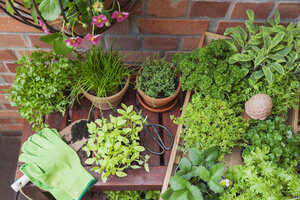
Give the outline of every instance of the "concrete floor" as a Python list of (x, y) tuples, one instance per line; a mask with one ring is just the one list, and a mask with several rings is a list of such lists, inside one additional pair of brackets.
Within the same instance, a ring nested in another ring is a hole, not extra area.
[(10, 187), (14, 180), (15, 173), (17, 161), (17, 157), (21, 140), (21, 136), (4, 136), (0, 135), (0, 200), (15, 200), (17, 196), (16, 195), (16, 194)]

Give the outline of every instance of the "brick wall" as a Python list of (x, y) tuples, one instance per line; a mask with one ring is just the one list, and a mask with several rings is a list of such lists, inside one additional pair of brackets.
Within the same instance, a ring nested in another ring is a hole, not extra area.
[[(114, 40), (119, 39), (119, 45), (122, 52), (130, 54), (128, 62), (141, 62), (148, 56), (158, 53), (167, 60), (171, 60), (172, 56), (179, 51), (186, 51), (196, 48), (202, 32), (208, 28), (208, 31), (222, 34), (227, 27), (242, 25), (246, 15), (245, 13), (246, 9), (253, 9), (258, 23), (263, 22), (265, 18), (273, 16), (275, 9), (279, 9), (283, 23), (294, 22), (298, 22), (300, 15), (300, 1), (281, 0), (277, 1), (263, 0), (217, 0), (213, 1), (203, 0), (143, 0), (135, 9), (129, 19), (114, 26), (108, 31), (104, 35), (105, 44), (107, 45)], [(17, 65), (14, 63), (18, 57), (33, 50), (35, 45), (37, 45), (46, 50), (50, 46), (40, 42), (38, 39), (43, 33), (33, 28), (17, 22), (0, 11), (0, 134), (20, 134), (23, 121), (15, 108), (11, 107), (5, 98), (5, 92), (1, 91), (10, 87), (13, 81), (16, 71)], [(88, 47), (87, 42), (81, 47)]]

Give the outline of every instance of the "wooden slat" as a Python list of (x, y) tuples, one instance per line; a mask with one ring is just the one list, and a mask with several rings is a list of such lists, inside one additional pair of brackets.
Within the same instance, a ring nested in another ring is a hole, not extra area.
[[(180, 116), (180, 105), (178, 102), (177, 105), (172, 109), (171, 110), (164, 113), (162, 113), (163, 125), (167, 127), (172, 133), (174, 139), (176, 137), (176, 133), (178, 125), (173, 123), (173, 120), (170, 119), (171, 114), (172, 115), (176, 118)], [(165, 152), (164, 155), (164, 165), (168, 165), (172, 149), (170, 150)], [(164, 142), (168, 148), (169, 144), (170, 146), (170, 138), (166, 131), (164, 130), (163, 135)]]
[[(166, 171), (167, 167), (165, 166), (150, 166), (150, 171), (149, 173), (144, 170), (144, 168), (136, 169), (130, 169), (125, 172), (128, 174), (126, 177), (109, 176), (106, 183), (102, 183), (101, 179), (101, 175), (93, 172), (91, 172), (94, 177), (98, 179), (98, 182), (92, 187), (91, 191), (112, 191), (145, 190), (160, 190), (162, 186), (164, 178), (163, 174), (164, 175)], [(88, 167), (84, 167), (88, 170), (92, 167), (90, 166)]]
[(57, 113), (53, 113), (46, 115), (45, 119), (45, 123), (49, 124), (49, 128), (53, 128), (57, 129), (58, 132), (65, 128), (67, 126), (68, 114), (68, 108), (67, 108), (64, 115), (58, 112)]
[[(177, 152), (177, 148), (179, 143), (180, 136), (183, 125), (181, 124), (179, 124), (177, 130), (176, 135), (174, 139), (174, 143), (170, 157), (167, 169), (164, 180), (163, 186), (161, 192), (162, 195), (167, 189), (169, 184), (169, 179), (170, 179), (173, 168), (173, 166), (175, 158)], [(191, 92), (189, 89), (186, 94), (186, 95), (183, 107), (185, 107), (188, 103), (190, 99), (191, 93)], [(185, 115), (184, 114), (184, 111), (183, 110), (181, 116)]]

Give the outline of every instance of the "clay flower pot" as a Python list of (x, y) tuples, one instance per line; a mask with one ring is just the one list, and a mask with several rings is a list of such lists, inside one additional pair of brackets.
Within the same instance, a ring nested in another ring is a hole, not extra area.
[(81, 89), (82, 92), (85, 96), (88, 99), (98, 108), (102, 110), (108, 110), (115, 107), (121, 102), (122, 98), (125, 94), (129, 86), (130, 77), (128, 75), (126, 82), (126, 83), (123, 89), (117, 93), (111, 96), (105, 97), (97, 97), (85, 91), (86, 90)]
[[(146, 95), (142, 90), (138, 89), (137, 90), (138, 93), (141, 97), (144, 103), (148, 106), (152, 108), (158, 109), (163, 107), (167, 105), (177, 97), (178, 97), (179, 94), (181, 89), (180, 75), (178, 73), (177, 77), (177, 81), (178, 83), (177, 88), (175, 92), (172, 96), (163, 98), (154, 98)], [(139, 70), (139, 74), (141, 72), (142, 68), (140, 68)], [(138, 75), (136, 79), (136, 85), (138, 80)], [(173, 65), (172, 69), (175, 70), (175, 68)], [(172, 105), (171, 103), (170, 105)]]

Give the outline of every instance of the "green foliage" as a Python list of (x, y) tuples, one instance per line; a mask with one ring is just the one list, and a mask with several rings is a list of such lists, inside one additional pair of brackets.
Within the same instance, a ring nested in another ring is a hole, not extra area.
[(184, 115), (176, 120), (176, 123), (185, 125), (180, 136), (184, 139), (184, 146), (183, 150), (186, 151), (193, 147), (203, 150), (207, 149), (213, 146), (220, 146), (220, 160), (224, 157), (225, 153), (231, 153), (231, 148), (238, 144), (244, 137), (246, 133), (246, 128), (249, 124), (240, 116), (236, 116), (236, 114), (227, 101), (220, 100), (211, 98), (210, 95), (204, 98), (198, 94), (194, 94), (191, 101), (184, 109)]
[(243, 91), (244, 95), (240, 96), (243, 98), (244, 102), (250, 99), (254, 95), (260, 93), (269, 94), (273, 102), (272, 115), (280, 116), (281, 118), (286, 119), (287, 117), (287, 113), (288, 109), (292, 108), (296, 108), (299, 101), (298, 95), (300, 91), (300, 84), (297, 78), (294, 74), (286, 74), (282, 75), (277, 73), (278, 74), (274, 74), (274, 82), (270, 85), (265, 78), (258, 81), (248, 88)]
[(191, 89), (203, 95), (212, 97), (218, 99), (228, 99), (232, 104), (237, 103), (245, 103), (240, 100), (241, 91), (249, 86), (244, 77), (248, 72), (247, 68), (227, 63), (229, 59), (234, 53), (234, 52), (228, 42), (220, 39), (221, 40), (212, 40), (210, 44), (205, 48), (196, 49), (189, 53), (181, 54), (177, 53), (173, 58), (173, 63), (176, 63), (177, 70), (181, 71), (182, 73), (181, 81), (183, 90)]
[(110, 119), (109, 123), (105, 118), (95, 120), (95, 124), (94, 122), (87, 124), (90, 137), (86, 145), (82, 149), (87, 152), (88, 158), (92, 152), (92, 157), (87, 159), (85, 163), (90, 165), (94, 163), (97, 165), (90, 170), (102, 174), (102, 182), (106, 182), (108, 176), (112, 174), (121, 177), (127, 176), (127, 174), (123, 171), (129, 168), (136, 169), (140, 168), (144, 164), (145, 171), (149, 171), (149, 167), (147, 163), (149, 156), (147, 155), (144, 157), (139, 154), (146, 149), (140, 145), (139, 131), (140, 133), (143, 128), (143, 124), (142, 117), (134, 111), (132, 105), (128, 107), (124, 104), (122, 104), (123, 109), (119, 109), (117, 110), (120, 116), (116, 117), (110, 115)]
[(162, 59), (159, 59), (157, 55), (157, 58), (150, 60), (150, 58), (147, 58), (145, 62), (141, 65), (142, 70), (138, 77), (137, 88), (141, 90), (147, 95), (154, 98), (160, 98), (169, 97), (173, 95), (175, 93), (176, 89), (176, 76), (175, 72), (171, 69), (172, 65)]
[(160, 195), (160, 191), (156, 191), (157, 190), (153, 191), (110, 191), (104, 192), (109, 200), (159, 200)]
[(107, 52), (103, 47), (97, 46), (93, 46), (90, 50), (86, 51), (85, 57), (77, 63), (80, 67), (81, 71), (78, 75), (78, 79), (77, 86), (74, 92), (78, 95), (81, 91), (81, 88), (98, 97), (107, 97), (118, 92), (119, 88), (125, 83), (129, 74), (126, 67), (124, 63), (125, 56), (119, 56), (119, 50), (112, 50), (112, 44)]
[(66, 55), (72, 52), (74, 49), (73, 47), (66, 44), (65, 41), (67, 38), (66, 36), (59, 33), (53, 33), (46, 35), (39, 38), (40, 40), (41, 41), (48, 44), (51, 44), (54, 51), (61, 55)]
[(75, 81), (75, 76), (78, 72), (78, 69), (70, 59), (57, 55), (53, 52), (45, 52), (38, 50), (34, 50), (31, 55), (25, 55), (17, 60), (17, 64), (23, 65), (17, 68), (17, 74), (12, 87), (9, 91), (9, 100), (12, 106), (17, 106), (19, 110), (20, 115), (28, 121), (28, 122), (33, 124), (33, 130), (38, 131), (48, 126), (43, 122), (43, 116), (52, 112), (60, 112), (64, 115), (65, 109), (69, 102), (68, 97), (64, 93), (67, 89), (73, 85)]
[(231, 56), (229, 60), (230, 63), (239, 63), (244, 67), (248, 68), (250, 72), (250, 83), (254, 83), (263, 77), (267, 80), (269, 84), (273, 83), (275, 79), (274, 74), (299, 73), (300, 61), (299, 63), (300, 47), (299, 49), (300, 41), (300, 26), (295, 27), (294, 23), (292, 22), (286, 27), (279, 25), (280, 17), (278, 10), (274, 13), (274, 18), (269, 18), (263, 27), (254, 24), (254, 14), (252, 10), (248, 10), (247, 12), (249, 20), (245, 21), (247, 32), (241, 27), (226, 28), (225, 35), (230, 35), (234, 40), (234, 42), (242, 48), (240, 53), (237, 53)]
[(269, 152), (266, 148), (256, 148), (256, 150), (251, 152), (249, 155), (244, 155), (244, 165), (239, 165), (235, 166), (226, 173), (226, 177), (230, 179), (233, 184), (220, 198), (222, 200), (234, 199), (255, 200), (266, 200), (272, 199), (277, 200), (294, 199), (291, 197), (300, 197), (300, 175), (296, 171), (295, 167), (297, 163), (293, 161), (287, 169), (283, 169), (279, 167), (274, 163), (270, 161), (268, 156)]
[(176, 174), (170, 178), (170, 186), (167, 190), (161, 197), (165, 200), (176, 200), (185, 199), (192, 200), (213, 199), (217, 199), (219, 195), (218, 193), (221, 193), (225, 190), (219, 181), (224, 172), (224, 163), (215, 163), (218, 156), (218, 149), (214, 147), (208, 149), (202, 153), (202, 152), (194, 148), (189, 151), (189, 158), (183, 157), (179, 164), (180, 170)]
[(283, 123), (279, 117), (270, 117), (266, 120), (254, 120), (252, 125), (247, 132), (247, 134), (244, 141), (247, 145), (243, 152), (243, 155), (248, 155), (252, 151), (253, 151), (258, 147), (262, 148), (264, 147), (268, 149), (269, 153), (267, 154), (270, 160), (275, 163), (280, 167), (284, 168), (288, 168), (291, 162), (291, 161), (295, 160), (300, 161), (300, 148), (299, 150), (300, 142), (300, 137), (293, 134), (292, 130), (293, 130), (291, 126), (287, 126)]

